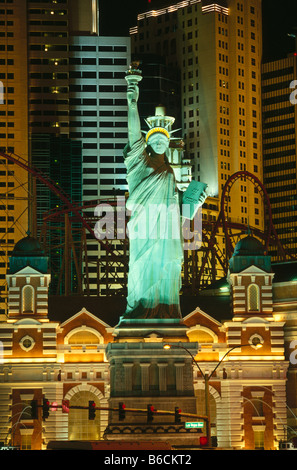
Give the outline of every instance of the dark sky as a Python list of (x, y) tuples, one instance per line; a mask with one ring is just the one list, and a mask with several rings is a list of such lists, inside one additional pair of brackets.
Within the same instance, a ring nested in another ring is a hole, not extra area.
[(288, 37), (288, 34), (297, 34), (297, 0), (262, 0), (263, 10), (263, 46), (264, 60), (271, 60), (285, 57), (287, 54), (296, 50), (295, 41), (293, 38)]
[[(297, 33), (297, 0), (262, 0), (263, 10), (263, 36), (264, 60), (271, 60), (280, 58), (295, 50), (295, 40), (287, 36), (288, 33)], [(129, 36), (129, 27), (137, 25), (137, 14), (142, 12), (160, 8), (167, 5), (178, 3), (179, 0), (99, 0), (100, 18), (100, 35)]]

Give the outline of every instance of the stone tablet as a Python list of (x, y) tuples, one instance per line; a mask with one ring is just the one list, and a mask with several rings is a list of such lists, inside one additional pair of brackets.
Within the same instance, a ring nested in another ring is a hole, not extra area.
[(183, 206), (183, 210), (182, 213), (185, 218), (193, 219), (198, 209), (203, 203), (205, 199), (204, 194), (208, 186), (206, 183), (199, 182), (192, 180), (187, 189), (183, 194), (182, 202)]

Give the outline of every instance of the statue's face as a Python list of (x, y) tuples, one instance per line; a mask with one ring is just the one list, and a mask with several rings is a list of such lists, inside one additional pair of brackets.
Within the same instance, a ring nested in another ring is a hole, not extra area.
[(153, 134), (149, 137), (147, 142), (148, 144), (156, 154), (164, 154), (167, 149), (168, 149), (169, 145), (169, 140), (164, 134), (158, 133), (154, 133), (156, 134)]

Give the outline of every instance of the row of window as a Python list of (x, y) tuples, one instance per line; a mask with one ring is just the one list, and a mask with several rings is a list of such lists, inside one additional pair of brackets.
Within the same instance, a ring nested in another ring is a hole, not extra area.
[[(73, 93), (78, 92), (95, 93), (99, 92), (100, 93), (126, 93), (126, 86), (118, 85), (69, 85), (70, 86), (38, 87), (33, 86), (29, 87), (29, 92), (32, 93)], [(3, 92), (12, 93), (14, 92), (14, 88), (8, 86), (6, 90), (5, 86)]]
[(296, 172), (283, 175), (285, 174), (279, 174), (275, 176), (269, 177), (265, 177), (264, 180), (265, 184), (269, 184), (278, 182), (282, 182), (290, 180), (296, 180)]
[[(64, 100), (58, 99), (30, 99), (30, 105), (48, 104), (49, 105), (60, 105), (81, 106), (79, 105), (88, 106), (97, 106), (98, 103), (100, 107), (101, 106), (127, 106), (127, 102), (126, 99), (110, 99), (112, 98), (99, 99), (99, 100), (91, 98), (87, 99), (88, 98), (79, 99), (81, 98), (72, 98), (68, 99), (62, 99)], [(8, 104), (14, 104), (14, 100), (8, 100)]]
[(291, 205), (289, 206), (285, 206), (272, 208), (272, 213), (275, 214), (290, 212), (296, 212), (297, 210), (297, 205)]
[[(71, 57), (67, 60), (69, 60), (69, 65), (98, 65), (106, 65), (115, 66), (120, 65), (127, 66), (127, 58), (106, 58), (86, 57)], [(63, 51), (67, 51), (67, 46), (55, 45), (57, 46), (35, 45), (31, 45), (29, 50), (40, 51), (51, 51), (55, 52), (56, 51), (60, 52)], [(12, 48), (6, 50), (13, 50), (13, 45)], [(6, 49), (0, 49), (1, 51)]]

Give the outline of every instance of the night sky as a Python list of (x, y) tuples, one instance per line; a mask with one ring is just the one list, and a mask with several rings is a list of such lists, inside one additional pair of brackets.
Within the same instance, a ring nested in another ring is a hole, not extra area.
[[(284, 57), (289, 53), (295, 51), (295, 42), (293, 38), (288, 37), (288, 33), (297, 33), (297, 0), (262, 0), (263, 10), (263, 53), (265, 61), (272, 60)], [(100, 35), (105, 36), (129, 36), (129, 27), (137, 25), (137, 14), (146, 11), (153, 9), (158, 9), (171, 4), (178, 3), (178, 0), (100, 0)]]

